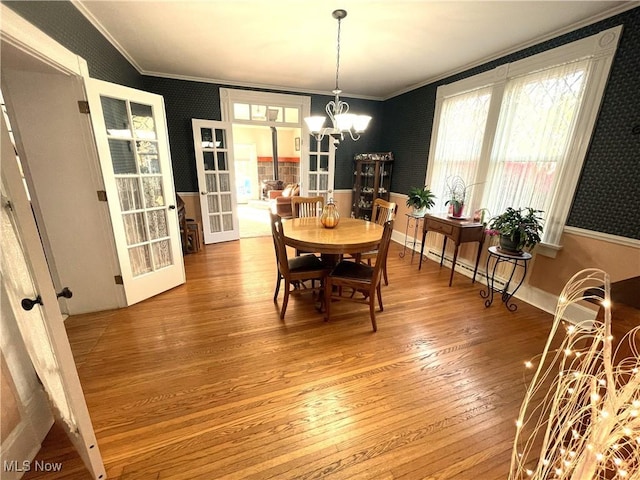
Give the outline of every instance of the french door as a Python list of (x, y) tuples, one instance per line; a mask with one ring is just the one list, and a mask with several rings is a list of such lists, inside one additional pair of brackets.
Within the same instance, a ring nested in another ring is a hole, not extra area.
[(161, 96), (93, 79), (87, 79), (85, 84), (111, 218), (122, 279), (128, 306), (186, 282), (185, 277), (180, 233), (176, 207), (176, 199), (168, 141), (163, 100)]
[(200, 203), (203, 222), (204, 243), (208, 244), (239, 239), (239, 225), (237, 213), (237, 203), (232, 131), (231, 123), (197, 119), (192, 119), (194, 146), (200, 196)]
[(309, 155), (305, 164), (303, 164), (302, 173), (307, 180), (303, 182), (303, 194), (310, 196), (321, 196), (325, 198), (325, 201), (332, 197), (334, 185), (335, 147), (333, 140), (330, 136), (326, 136), (320, 141), (309, 135), (311, 145), (309, 149)]
[[(335, 146), (332, 139), (328, 136), (318, 142), (315, 138), (309, 135), (308, 127), (303, 119), (310, 115), (311, 100), (310, 96), (282, 94), (245, 90), (220, 88), (220, 95), (222, 119), (236, 124), (273, 127), (299, 128), (302, 133), (300, 145), (300, 183), (302, 195), (314, 195), (322, 196), (327, 199), (333, 195), (334, 184)], [(268, 112), (278, 113), (274, 118), (269, 118)]]
[[(4, 119), (0, 119), (2, 125), (1, 154), (2, 190), (1, 223), (2, 229), (1, 269), (2, 287), (32, 364), (58, 416), (66, 425), (69, 436), (94, 479), (105, 479), (106, 475), (75, 365), (47, 262), (16, 158)], [(41, 439), (29, 433), (33, 428), (25, 427), (19, 433), (21, 437), (16, 443), (22, 446), (13, 453), (22, 454), (21, 458), (6, 458), (7, 452), (2, 451), (2, 469), (7, 478), (17, 478), (39, 448)], [(41, 422), (50, 414), (35, 412)]]

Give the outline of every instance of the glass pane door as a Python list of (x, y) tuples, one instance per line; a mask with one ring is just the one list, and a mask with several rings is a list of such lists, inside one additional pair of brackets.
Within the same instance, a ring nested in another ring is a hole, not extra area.
[(308, 162), (306, 170), (307, 184), (302, 186), (306, 196), (323, 196), (327, 200), (333, 195), (334, 175), (334, 160), (335, 148), (330, 137), (324, 137), (321, 141), (317, 141), (313, 136), (309, 137), (311, 143)]
[(205, 244), (239, 239), (239, 226), (236, 214), (236, 199), (233, 157), (233, 143), (230, 124), (215, 121), (192, 119), (200, 196), (200, 200), (203, 223), (204, 239)]
[(182, 249), (175, 204), (176, 200), (167, 137), (162, 97), (152, 94), (98, 81), (92, 79), (87, 85), (97, 143), (126, 295), (129, 305), (185, 282), (184, 269), (182, 261)]
[(101, 101), (103, 109), (111, 159), (121, 210), (121, 214), (125, 232), (129, 259), (134, 277), (173, 265), (173, 257), (167, 224), (166, 197), (163, 187), (161, 166), (159, 159), (156, 130), (151, 106), (102, 96)]

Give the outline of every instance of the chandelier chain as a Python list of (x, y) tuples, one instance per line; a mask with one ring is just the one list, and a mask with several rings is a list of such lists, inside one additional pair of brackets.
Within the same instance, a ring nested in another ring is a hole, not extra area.
[(341, 40), (341, 20), (347, 16), (346, 10), (338, 9), (332, 12), (332, 17), (338, 21), (336, 51), (336, 65), (334, 99), (328, 102), (324, 108), (331, 122), (331, 126), (324, 127), (325, 118), (318, 116), (305, 117), (305, 120), (309, 128), (309, 132), (319, 143), (327, 135), (331, 136), (334, 145), (338, 144), (345, 138), (345, 134), (349, 135), (353, 141), (357, 141), (368, 126), (371, 116), (355, 114), (349, 112), (349, 104), (341, 100), (339, 96), (341, 92), (339, 85), (340, 54)]
[(338, 21), (337, 42), (337, 48), (336, 67), (335, 90), (339, 90), (339, 76), (340, 54), (340, 40), (341, 24), (341, 20), (339, 17)]

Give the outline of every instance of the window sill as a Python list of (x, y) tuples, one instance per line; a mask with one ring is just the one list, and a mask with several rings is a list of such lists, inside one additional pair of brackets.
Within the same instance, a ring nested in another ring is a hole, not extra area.
[(562, 245), (558, 245), (554, 244), (541, 242), (537, 245), (535, 249), (536, 253), (550, 258), (556, 258), (557, 254), (563, 247)]

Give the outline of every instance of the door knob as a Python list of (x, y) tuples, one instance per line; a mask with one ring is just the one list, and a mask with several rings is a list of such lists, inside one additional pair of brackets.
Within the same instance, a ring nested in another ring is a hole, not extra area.
[(172, 210), (175, 210), (176, 208), (176, 206), (174, 205), (169, 205), (168, 208)]
[(43, 305), (43, 303), (40, 295), (39, 295), (34, 299), (25, 298), (21, 300), (21, 305), (24, 310), (28, 311), (32, 310), (35, 305), (38, 304)]
[(208, 193), (209, 192), (201, 191), (201, 193), (200, 191), (201, 195), (207, 195)]
[(72, 297), (73, 295), (72, 291), (67, 287), (64, 287), (61, 291), (56, 294), (57, 296), (57, 298), (63, 297), (68, 299)]

